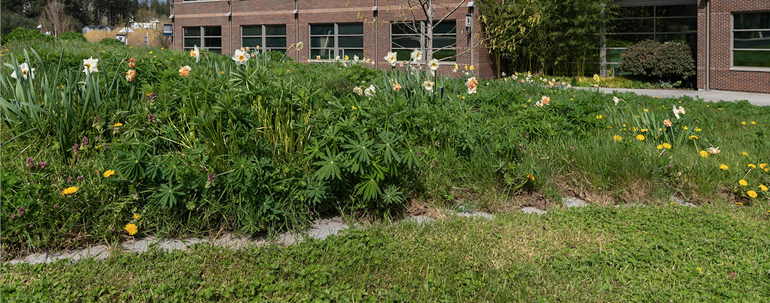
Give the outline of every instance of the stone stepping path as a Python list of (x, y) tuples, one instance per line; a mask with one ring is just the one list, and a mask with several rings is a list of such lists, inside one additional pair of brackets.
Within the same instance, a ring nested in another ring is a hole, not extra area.
[[(176, 239), (160, 239), (150, 236), (125, 242), (118, 247), (111, 247), (103, 245), (95, 245), (76, 251), (31, 254), (23, 258), (12, 260), (4, 263), (11, 264), (26, 263), (30, 264), (49, 263), (68, 258), (71, 262), (76, 262), (82, 259), (91, 258), (98, 260), (106, 259), (114, 251), (142, 253), (149, 251), (153, 247), (157, 247), (168, 252), (179, 250), (186, 250), (192, 246), (206, 243), (216, 246), (237, 249), (274, 244), (285, 245), (292, 245), (310, 238), (322, 240), (331, 235), (337, 235), (351, 228), (362, 228), (362, 226), (348, 224), (340, 217), (315, 219), (308, 229), (299, 233), (286, 232), (271, 240), (265, 237), (240, 237), (229, 234), (225, 234), (211, 239), (196, 238)], [(454, 215), (464, 218), (494, 220), (495, 215), (470, 209), (459, 203), (456, 211), (451, 211)], [(432, 224), (436, 219), (423, 215), (406, 218), (397, 223), (415, 224), (423, 226)], [(568, 208), (579, 207), (586, 207), (590, 204), (578, 198), (562, 198), (562, 204)], [(527, 214), (546, 215), (547, 211), (532, 207), (523, 207), (520, 212)], [(690, 203), (686, 203), (675, 197), (671, 197), (671, 201), (679, 205), (696, 207)]]

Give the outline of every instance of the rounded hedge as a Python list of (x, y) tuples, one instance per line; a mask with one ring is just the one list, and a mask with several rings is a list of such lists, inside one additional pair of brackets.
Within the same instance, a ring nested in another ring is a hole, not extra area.
[(58, 40), (63, 41), (78, 41), (87, 42), (87, 40), (83, 35), (83, 34), (78, 32), (72, 31), (68, 32), (67, 32), (60, 34), (57, 38)]
[(671, 42), (661, 43), (650, 40), (646, 40), (631, 46), (621, 56), (622, 59), (618, 67), (619, 71), (628, 72), (634, 75), (661, 80), (686, 80), (696, 74), (695, 64), (690, 47), (686, 44), (682, 42)]
[(54, 37), (42, 33), (37, 30), (26, 28), (20, 27), (15, 29), (10, 33), (2, 37), (2, 43), (4, 44), (14, 42), (24, 42), (31, 41), (40, 40), (44, 42), (54, 42)]

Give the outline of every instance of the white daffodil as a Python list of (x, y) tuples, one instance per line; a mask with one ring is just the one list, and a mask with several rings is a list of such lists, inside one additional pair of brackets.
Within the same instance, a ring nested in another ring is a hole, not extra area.
[(397, 56), (396, 52), (388, 52), (386, 56), (384, 58), (387, 62), (393, 66), (395, 66), (397, 60)]
[(420, 50), (416, 49), (411, 53), (411, 58), (412, 62), (418, 62), (422, 60), (422, 53)]
[(436, 59), (432, 59), (428, 64), (429, 68), (433, 71), (436, 71), (439, 67), (439, 61)]
[(685, 113), (685, 108), (681, 106), (679, 106), (678, 110), (676, 111), (680, 114), (684, 115)]
[(303, 42), (298, 42), (296, 45), (296, 49), (297, 51), (302, 50), (304, 46)]
[[(31, 79), (34, 79), (34, 73), (35, 69), (34, 68), (30, 69), (27, 63), (23, 63), (19, 65), (19, 69), (21, 70), (22, 76), (25, 80), (28, 78), (28, 74)], [(16, 71), (12, 71), (11, 77), (16, 79), (17, 77)]]
[(680, 119), (679, 112), (676, 106), (675, 107), (674, 105), (672, 110), (674, 114), (677, 119)]
[(340, 61), (341, 57), (340, 59), (340, 56), (336, 56), (335, 59), (336, 61)]
[(363, 95), (363, 92), (361, 88), (359, 87), (355, 87), (353, 90), (354, 93), (360, 96)]
[(719, 148), (720, 147), (716, 147), (716, 148), (712, 146), (713, 147), (708, 148), (707, 151), (708, 153), (713, 155), (718, 154), (721, 152)]
[(613, 97), (613, 100), (616, 106), (617, 106), (620, 100), (621, 99), (616, 98), (618, 97)]
[(369, 87), (364, 90), (364, 94), (368, 97), (372, 97), (376, 91), (376, 88), (372, 85), (369, 86)]
[(359, 57), (356, 55), (355, 54), (353, 58), (354, 62), (355, 62), (359, 61)]
[(425, 89), (429, 91), (433, 91), (433, 88), (435, 84), (434, 82), (427, 80), (421, 85), (425, 88)]
[(475, 94), (477, 90), (475, 87), (473, 88), (469, 88), (467, 92), (468, 95), (473, 94)]
[(190, 51), (190, 55), (191, 57), (195, 57), (196, 61), (196, 63), (199, 62), (200, 54), (200, 52), (197, 46), (198, 45), (194, 45), (194, 49)]
[(237, 65), (241, 65), (245, 64), (248, 60), (249, 59), (249, 55), (243, 51), (239, 49), (236, 49), (232, 58), (236, 63)]
[(88, 59), (84, 59), (83, 62), (84, 69), (83, 72), (87, 74), (93, 73), (94, 72), (98, 72), (98, 67), (97, 69), (98, 63), (98, 59), (94, 59), (91, 57)]

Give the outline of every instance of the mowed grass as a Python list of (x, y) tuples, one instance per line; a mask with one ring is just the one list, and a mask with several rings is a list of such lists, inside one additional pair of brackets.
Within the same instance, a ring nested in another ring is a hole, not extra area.
[(750, 208), (714, 205), (695, 208), (674, 206), (652, 207), (594, 207), (579, 209), (554, 208), (545, 216), (519, 214), (499, 215), (495, 220), (449, 218), (423, 227), (412, 224), (379, 224), (322, 241), (312, 241), (289, 247), (269, 246), (234, 251), (206, 245), (197, 246), (192, 252), (120, 254), (103, 261), (82, 261), (76, 264), (6, 265), (2, 267), (2, 296), (6, 302), (122, 301), (195, 302), (311, 301), (376, 302), (390, 301), (495, 302), (591, 302), (624, 301), (708, 302), (717, 301), (762, 302), (770, 298), (770, 235), (767, 206)]

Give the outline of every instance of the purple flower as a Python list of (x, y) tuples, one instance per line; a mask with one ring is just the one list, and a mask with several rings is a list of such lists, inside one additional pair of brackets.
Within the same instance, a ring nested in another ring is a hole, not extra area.
[(151, 101), (157, 98), (157, 94), (155, 93), (149, 93), (151, 94), (147, 94), (146, 99)]
[(530, 135), (529, 132), (525, 132), (525, 137), (528, 138), (529, 138)]
[(209, 173), (207, 177), (207, 181), (212, 183), (215, 182), (215, 174), (211, 173)]
[(79, 181), (79, 182), (83, 180), (83, 176), (81, 175), (77, 177), (77, 181)]
[(420, 172), (421, 175), (424, 175), (424, 171), (422, 169)]
[(38, 162), (37, 164), (38, 168), (43, 169), (45, 169), (47, 166), (47, 161), (42, 161), (44, 162)]
[(477, 108), (473, 108), (473, 113), (477, 113), (478, 111), (478, 109)]
[(96, 142), (97, 141), (101, 140), (101, 135), (99, 135), (95, 137)]
[(73, 179), (71, 176), (67, 178), (67, 182), (72, 182), (73, 180)]
[(79, 155), (79, 151), (80, 147), (78, 144), (74, 144), (72, 147), (72, 150), (75, 155), (75, 156)]
[(107, 149), (108, 147), (107, 143), (106, 145), (105, 143), (103, 146), (104, 149)]
[(11, 214), (10, 218), (13, 220), (14, 218), (15, 220), (16, 215), (15, 214)]
[(36, 166), (35, 167), (35, 162), (34, 158), (30, 157), (26, 159), (26, 164), (29, 170), (31, 171), (35, 170)]
[(17, 213), (19, 217), (25, 214), (26, 210), (24, 206), (21, 206), (17, 211)]
[(59, 207), (58, 203), (56, 204), (54, 204), (54, 208), (58, 208)]
[(421, 153), (419, 150), (417, 153), (418, 158), (420, 155), (421, 157)]
[(85, 147), (89, 144), (89, 140), (88, 137), (84, 136), (81, 141), (81, 146)]
[(99, 123), (100, 119), (100, 115), (98, 115), (94, 117), (93, 123), (95, 124)]
[(156, 118), (154, 114), (148, 114), (147, 118), (150, 123), (154, 123), (156, 122)]
[(432, 169), (435, 165), (434, 161), (431, 161), (430, 166)]
[(574, 151), (575, 149), (575, 148), (571, 146), (570, 149), (570, 151)]
[(441, 144), (437, 141), (433, 144), (437, 147), (441, 146), (439, 145)]

